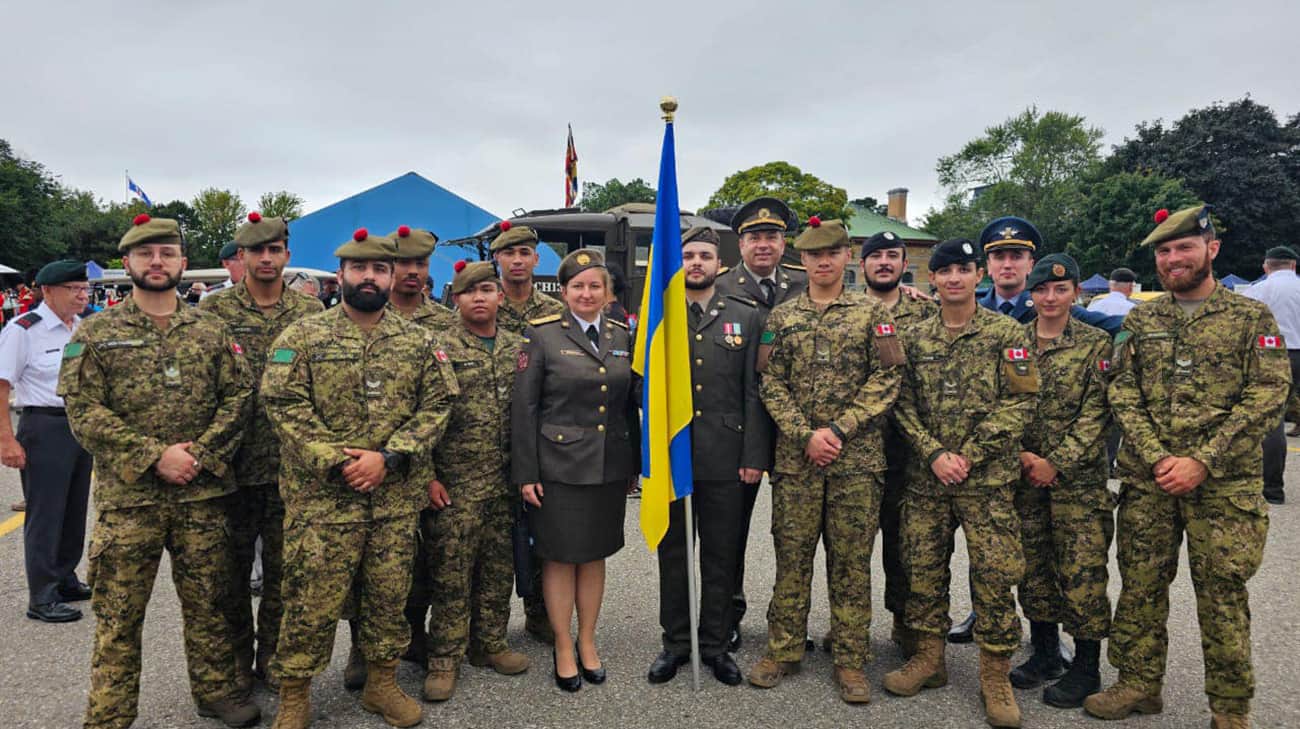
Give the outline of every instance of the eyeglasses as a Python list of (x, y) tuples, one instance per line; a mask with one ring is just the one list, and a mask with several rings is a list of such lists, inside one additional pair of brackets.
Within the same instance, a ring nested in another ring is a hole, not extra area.
[(78, 295), (89, 295), (91, 291), (91, 286), (83, 286), (64, 284), (56, 284), (57, 287), (66, 289), (73, 292)]
[(181, 251), (176, 248), (163, 248), (156, 250), (151, 250), (140, 247), (130, 249), (128, 256), (135, 259), (145, 261), (151, 260), (156, 256), (165, 261), (169, 261), (176, 260), (182, 257)]

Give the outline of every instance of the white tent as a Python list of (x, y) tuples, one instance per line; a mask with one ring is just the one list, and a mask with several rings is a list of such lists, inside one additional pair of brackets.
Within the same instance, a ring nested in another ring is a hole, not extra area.
[(0, 274), (17, 274), (20, 272), (16, 270), (3, 264), (0, 264)]

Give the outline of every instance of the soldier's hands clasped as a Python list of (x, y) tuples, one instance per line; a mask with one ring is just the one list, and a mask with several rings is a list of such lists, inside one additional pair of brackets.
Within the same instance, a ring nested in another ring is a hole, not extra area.
[(839, 457), (843, 444), (830, 428), (821, 428), (813, 432), (805, 448), (805, 455), (815, 464), (820, 467), (826, 467)]
[(948, 486), (959, 484), (969, 476), (969, 463), (960, 455), (945, 451), (932, 462), (931, 469), (940, 482)]
[(360, 493), (370, 493), (385, 479), (386, 471), (382, 454), (377, 451), (351, 448), (344, 448), (343, 453), (354, 459), (344, 466), (341, 473), (349, 486)]
[(158, 475), (166, 481), (175, 485), (186, 485), (197, 476), (200, 470), (198, 460), (187, 450), (193, 443), (188, 441), (169, 445), (155, 465), (155, 469)]
[(1172, 496), (1180, 496), (1190, 492), (1202, 484), (1208, 477), (1208, 470), (1204, 464), (1192, 457), (1169, 456), (1160, 460), (1153, 469), (1157, 484), (1163, 491)]

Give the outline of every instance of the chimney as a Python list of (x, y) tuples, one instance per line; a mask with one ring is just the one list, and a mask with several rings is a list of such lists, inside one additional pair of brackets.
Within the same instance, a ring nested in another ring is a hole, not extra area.
[(898, 222), (906, 224), (907, 222), (906, 213), (908, 188), (898, 187), (888, 191), (887, 217)]

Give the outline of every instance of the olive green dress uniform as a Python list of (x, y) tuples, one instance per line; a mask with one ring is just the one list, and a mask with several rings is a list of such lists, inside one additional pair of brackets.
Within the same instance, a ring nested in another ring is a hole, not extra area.
[[(137, 715), (143, 622), (163, 549), (170, 553), (173, 579), (182, 610), (183, 629), (192, 695), (200, 705), (227, 698), (235, 691), (235, 666), (228, 626), (220, 608), (228, 592), (230, 540), (224, 498), (237, 490), (228, 462), (238, 446), (251, 401), (252, 383), (242, 351), (220, 319), (181, 304), (162, 330), (130, 298), (82, 322), (64, 351), (57, 394), (64, 397), (73, 434), (95, 458), (94, 498), (97, 514), (89, 553), (93, 608), (97, 619), (85, 727), (129, 727)], [(152, 469), (169, 444), (188, 441), (201, 472), (184, 487), (166, 483)], [(181, 243), (179, 228), (174, 221), (141, 216), (120, 242), (120, 251), (141, 243)]]
[(807, 287), (807, 273), (799, 266), (782, 262), (777, 267), (772, 276), (774, 283), (773, 293), (770, 303), (765, 289), (758, 278), (741, 263), (718, 276), (715, 285), (721, 293), (752, 299), (766, 312), (787, 301), (797, 298)]
[[(955, 528), (961, 525), (967, 540), (975, 611), (980, 615), (974, 638), (985, 651), (1008, 657), (1019, 646), (1020, 624), (1011, 590), (1023, 576), (1024, 562), (1013, 495), (1020, 475), (1018, 447), (1037, 400), (1038, 380), (1032, 347), (1024, 329), (1013, 319), (978, 306), (973, 317), (960, 334), (949, 335), (940, 315), (927, 318), (903, 334), (907, 357), (906, 378), (895, 412), (896, 423), (912, 444), (916, 457), (909, 468), (908, 489), (901, 510), (903, 553), (910, 591), (905, 606), (907, 627), (919, 633), (940, 638), (949, 630), (949, 562)], [(928, 465), (946, 450), (966, 457), (971, 466), (967, 480), (947, 487), (936, 478)]]
[[(818, 542), (824, 538), (831, 609), (831, 643), (834, 665), (857, 671), (870, 657), (871, 590), (870, 563), (878, 522), (885, 467), (882, 426), (899, 393), (904, 357), (892, 322), (884, 306), (863, 294), (843, 290), (837, 299), (821, 307), (805, 293), (771, 311), (761, 342), (771, 353), (760, 353), (761, 399), (777, 425), (775, 465), (772, 476), (772, 532), (776, 556), (776, 577), (768, 613), (768, 657), (782, 663), (799, 662), (804, 655), (814, 558)], [(809, 464), (803, 450), (816, 429), (831, 427), (844, 444), (839, 457), (824, 469)], [(848, 244), (847, 232), (838, 221), (827, 221), (805, 232), (795, 244), (802, 251)]]
[[(269, 416), (282, 441), (281, 491), (286, 507), (283, 594), (286, 616), (272, 670), (280, 678), (310, 678), (328, 666), (336, 625), (355, 581), (359, 586), (358, 632), (361, 652), (370, 664), (395, 660), (409, 644), (410, 631), (402, 613), (410, 583), (417, 537), (417, 514), (428, 502), (426, 487), (431, 471), (431, 451), (443, 434), (458, 387), (447, 356), (428, 331), (388, 311), (369, 332), (354, 324), (342, 306), (294, 322), (277, 339), (262, 379), (262, 396)], [(349, 459), (341, 452), (344, 447), (387, 451), (407, 457), (404, 471), (387, 473), (382, 484), (368, 494), (351, 489), (338, 471)], [(363, 251), (351, 256), (346, 246), (335, 253), (341, 257), (370, 257)], [(361, 245), (379, 245), (373, 236)]]
[[(249, 583), (258, 537), (262, 539), (263, 587), (256, 618), (257, 665), (265, 669), (277, 643), (283, 611), (280, 586), (283, 567), (283, 537), (284, 505), (279, 492), (280, 444), (257, 394), (233, 464), (239, 493), (229, 501), (233, 559), (230, 598), (224, 605), (231, 628), (238, 670), (246, 675), (253, 666), (254, 620)], [(251, 298), (244, 280), (231, 287), (201, 300), (199, 308), (223, 319), (244, 351), (255, 386), (259, 384), (273, 341), (289, 323), (325, 308), (317, 298), (284, 287), (280, 300), (271, 308), (263, 309)], [(278, 218), (259, 217), (244, 224), (236, 234), (236, 243), (245, 248), (288, 239), (287, 226)]]
[[(1115, 610), (1108, 657), (1119, 672), (1118, 684), (1158, 696), (1164, 680), (1168, 638), (1169, 585), (1175, 577), (1184, 533), (1202, 637), (1206, 691), (1212, 711), (1245, 715), (1254, 692), (1247, 583), (1261, 564), (1268, 527), (1268, 507), (1262, 496), (1262, 439), (1280, 417), (1291, 382), (1287, 351), (1274, 318), (1265, 305), (1235, 294), (1220, 285), (1190, 316), (1168, 294), (1132, 309), (1115, 341), (1114, 377), (1108, 392), (1113, 415), (1125, 432), (1119, 456), (1121, 491), (1117, 522), (1118, 558), (1123, 587)], [(1156, 485), (1151, 469), (1169, 455), (1192, 456), (1208, 468), (1208, 480), (1184, 496), (1170, 497)], [(1143, 246), (1198, 233), (1209, 225), (1207, 210), (1200, 206), (1176, 213), (1155, 229)]]

